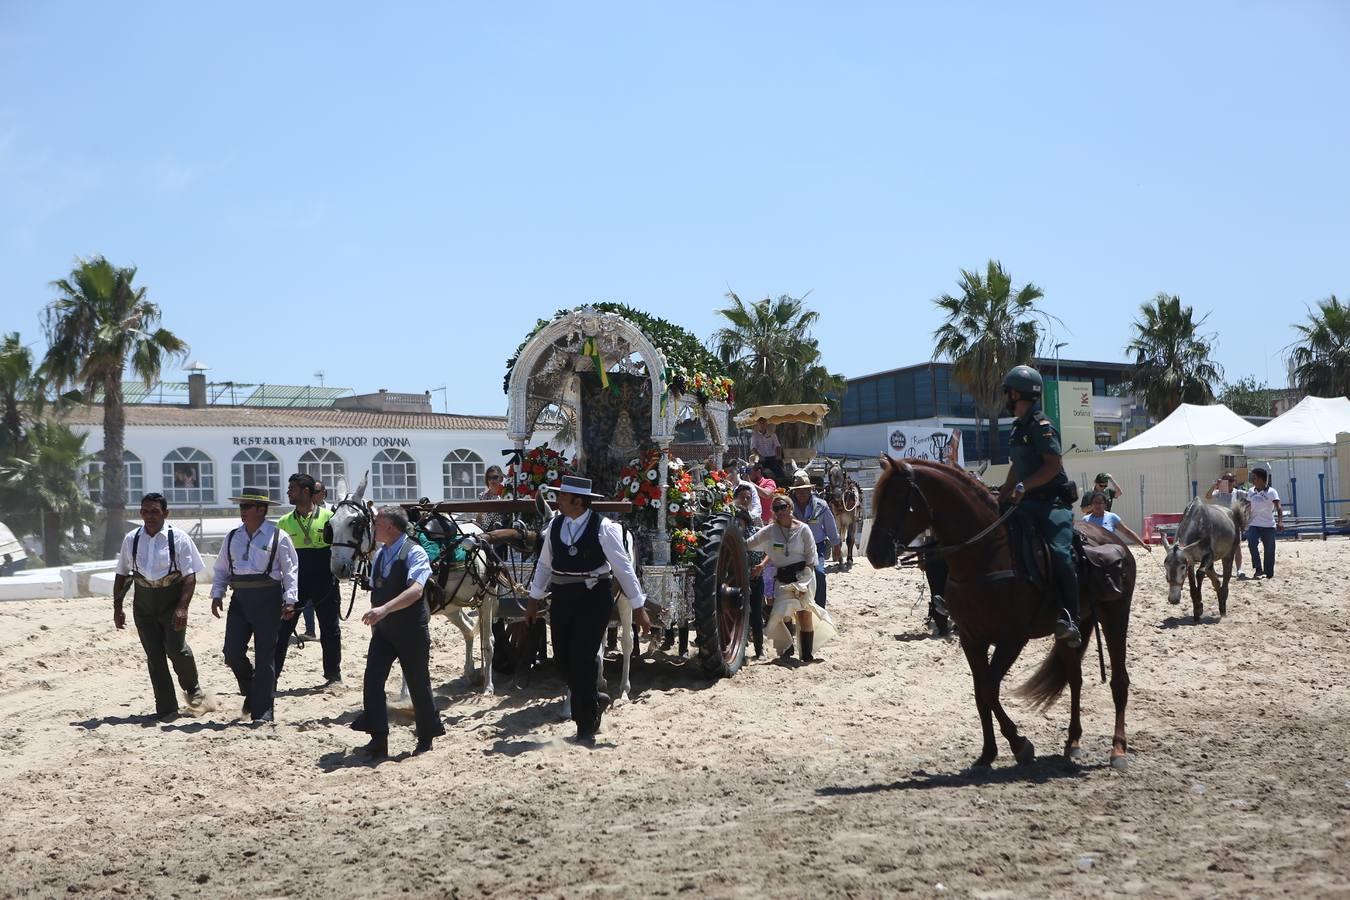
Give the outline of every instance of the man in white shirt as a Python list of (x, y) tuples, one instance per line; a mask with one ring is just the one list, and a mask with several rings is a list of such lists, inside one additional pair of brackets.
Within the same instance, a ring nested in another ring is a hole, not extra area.
[(156, 715), (165, 722), (177, 716), (179, 707), (170, 672), (171, 663), (190, 708), (201, 709), (206, 701), (191, 648), (186, 641), (188, 610), (196, 585), (196, 574), (206, 568), (189, 534), (165, 525), (169, 513), (166, 499), (159, 493), (148, 493), (141, 499), (140, 512), (144, 525), (130, 531), (124, 539), (118, 559), (113, 590), (114, 624), (117, 629), (125, 629), (124, 597), (134, 584), (133, 618), (146, 658), (155, 698)]
[(592, 492), (590, 479), (564, 475), (556, 503), (561, 514), (554, 517), (542, 541), (539, 560), (529, 592), (526, 621), (532, 624), (537, 614), (538, 600), (551, 593), (550, 614), (556, 659), (571, 692), (573, 719), (577, 725), (577, 742), (592, 744), (610, 697), (597, 691), (598, 655), (615, 604), (610, 581), (616, 578), (633, 611), (633, 620), (645, 634), (651, 627), (645, 608), (645, 596), (624, 545), (621, 526), (591, 511), (591, 501), (602, 496)]
[[(271, 499), (264, 489), (246, 488), (239, 497), (230, 498), (231, 503), (238, 503), (242, 525), (228, 533), (213, 570), (212, 614), (219, 619), (227, 586), (233, 593), (227, 617), (223, 652), (226, 663), (235, 674), (244, 703), (242, 712), (256, 722), (273, 722), (273, 696), (276, 681), (275, 650), (282, 618), (294, 617), (297, 598), (298, 559), (292, 540), (266, 517)], [(249, 661), (247, 651), (250, 638), (253, 642), (256, 667)]]
[(1254, 578), (1273, 579), (1277, 530), (1283, 529), (1283, 513), (1278, 493), (1269, 483), (1269, 473), (1264, 467), (1256, 466), (1251, 471), (1252, 488), (1246, 492), (1234, 491), (1235, 496), (1242, 495), (1251, 503), (1251, 516), (1247, 531), (1248, 547)]

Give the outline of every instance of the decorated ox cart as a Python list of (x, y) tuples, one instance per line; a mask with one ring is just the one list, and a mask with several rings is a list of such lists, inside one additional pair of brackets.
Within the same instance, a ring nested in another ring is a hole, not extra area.
[[(749, 628), (750, 570), (742, 532), (732, 516), (731, 480), (721, 469), (730, 423), (731, 382), (716, 370), (716, 362), (688, 332), (625, 307), (604, 304), (562, 312), (535, 328), (511, 362), (507, 380), (509, 436), (513, 443), (506, 475), (508, 500), (440, 502), (431, 509), (461, 517), (490, 511), (537, 522), (534, 498), (547, 496), (566, 473), (590, 477), (595, 491), (613, 500), (596, 503), (597, 512), (619, 515), (634, 539), (631, 544), (656, 634), (673, 632), (683, 656), (690, 631), (695, 634), (698, 664), (712, 678), (733, 675), (743, 664)], [(497, 603), (504, 616), (524, 607), (524, 597), (518, 596)], [(692, 451), (701, 457), (686, 464), (678, 453)], [(516, 588), (529, 581), (521, 571)]]

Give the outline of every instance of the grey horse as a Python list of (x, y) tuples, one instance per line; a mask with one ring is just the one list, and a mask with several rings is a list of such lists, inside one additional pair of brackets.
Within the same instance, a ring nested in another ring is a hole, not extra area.
[[(1231, 507), (1206, 503), (1196, 498), (1188, 505), (1178, 526), (1175, 539), (1170, 542), (1163, 536), (1167, 549), (1163, 562), (1169, 587), (1169, 602), (1175, 604), (1180, 602), (1183, 579), (1189, 582), (1195, 623), (1199, 622), (1202, 614), (1201, 581), (1204, 576), (1208, 577), (1218, 597), (1220, 618), (1225, 615), (1229, 581), (1241, 536), (1250, 518), (1250, 504), (1243, 497), (1235, 496)], [(1214, 563), (1222, 561), (1222, 578), (1215, 572)]]

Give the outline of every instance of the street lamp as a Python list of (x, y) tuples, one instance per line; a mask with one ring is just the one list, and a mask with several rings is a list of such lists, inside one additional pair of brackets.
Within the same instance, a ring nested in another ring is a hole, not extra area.
[(1061, 342), (1054, 344), (1054, 349), (1056, 365), (1056, 378), (1057, 386), (1060, 381), (1060, 349), (1068, 345), (1068, 342)]

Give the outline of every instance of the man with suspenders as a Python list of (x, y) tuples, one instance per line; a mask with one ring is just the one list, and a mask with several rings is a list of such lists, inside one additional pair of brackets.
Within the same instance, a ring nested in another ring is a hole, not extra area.
[[(339, 602), (337, 585), (331, 570), (331, 547), (324, 539), (324, 527), (332, 515), (331, 511), (315, 503), (315, 480), (309, 474), (297, 473), (288, 480), (288, 499), (295, 508), (278, 520), (277, 526), (290, 537), (298, 558), (298, 606), (308, 617), (317, 614), (322, 635), (321, 646), (325, 683), (341, 683), (341, 655)], [(291, 638), (301, 617), (297, 616), (283, 621), (276, 646), (275, 663), (277, 678), (281, 675)]]
[[(264, 489), (245, 488), (240, 497), (229, 498), (229, 502), (239, 504), (242, 525), (228, 533), (213, 570), (212, 613), (219, 619), (227, 586), (233, 593), (227, 616), (223, 653), (226, 662), (237, 678), (240, 692), (244, 697), (243, 712), (255, 722), (273, 722), (273, 695), (276, 681), (275, 652), (282, 619), (296, 615), (298, 557), (289, 536), (265, 519), (271, 499)], [(249, 661), (246, 650), (252, 637), (257, 670)]]
[(196, 586), (196, 574), (206, 568), (189, 534), (164, 526), (169, 512), (166, 499), (160, 493), (148, 493), (141, 499), (140, 510), (144, 525), (126, 534), (118, 559), (114, 585), (114, 624), (117, 629), (125, 628), (124, 597), (134, 584), (133, 619), (145, 653), (155, 698), (156, 716), (168, 721), (177, 715), (179, 707), (169, 668), (171, 664), (190, 707), (201, 709), (207, 698), (200, 685), (194, 656), (186, 641), (187, 611)]

